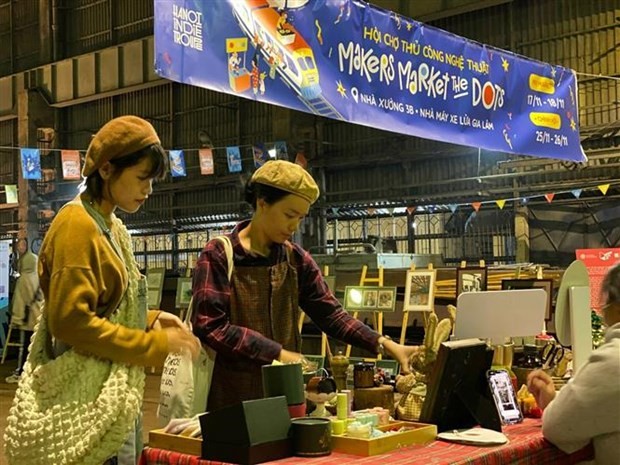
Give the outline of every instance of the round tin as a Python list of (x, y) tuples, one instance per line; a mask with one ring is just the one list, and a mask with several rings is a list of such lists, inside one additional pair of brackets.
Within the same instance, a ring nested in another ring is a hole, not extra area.
[(305, 457), (313, 457), (329, 455), (331, 452), (331, 420), (328, 418), (322, 418), (303, 417), (299, 418), (295, 418), (291, 420), (291, 433), (293, 444), (293, 450), (295, 455)]

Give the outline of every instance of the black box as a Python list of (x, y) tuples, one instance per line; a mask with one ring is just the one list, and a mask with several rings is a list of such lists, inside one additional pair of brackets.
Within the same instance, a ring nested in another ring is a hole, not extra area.
[(235, 405), (201, 415), (200, 419), (202, 435), (202, 458), (246, 465), (251, 465), (292, 456), (292, 443), (288, 436), (291, 423), (285, 396), (269, 398), (245, 401)]

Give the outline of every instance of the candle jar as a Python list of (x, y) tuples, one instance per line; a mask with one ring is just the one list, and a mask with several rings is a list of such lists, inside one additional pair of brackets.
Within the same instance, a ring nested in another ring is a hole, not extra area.
[(362, 362), (354, 365), (354, 388), (365, 388), (374, 387), (374, 364), (369, 362)]

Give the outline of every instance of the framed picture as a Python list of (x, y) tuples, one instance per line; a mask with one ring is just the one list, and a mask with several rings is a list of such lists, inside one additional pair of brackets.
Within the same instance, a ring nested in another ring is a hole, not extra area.
[(363, 293), (363, 308), (366, 309), (371, 308), (373, 309), (377, 307), (377, 295), (378, 291), (376, 290), (364, 290)]
[(409, 270), (407, 274), (403, 311), (432, 311), (434, 304), (435, 285), (436, 277), (436, 270)]
[(164, 280), (165, 270), (164, 268), (148, 268), (147, 271), (147, 284), (149, 289), (162, 289)]
[(456, 268), (456, 298), (463, 292), (479, 292), (487, 290), (487, 267), (470, 267), (466, 268)]
[(386, 359), (382, 359), (375, 362), (377, 368), (381, 368), (391, 377), (399, 374), (399, 364), (396, 360)]
[(547, 304), (545, 312), (545, 320), (550, 321), (552, 316), (554, 286), (553, 285), (553, 279), (502, 279), (502, 290), (529, 289), (541, 288), (545, 290), (547, 294)]
[(395, 311), (396, 291), (396, 287), (364, 286), (346, 286), (345, 290), (344, 309), (348, 311), (370, 311), (391, 312)]
[(383, 289), (378, 291), (377, 309), (383, 311), (394, 311), (395, 305), (395, 290)]
[(159, 309), (160, 305), (161, 295), (161, 291), (157, 289), (148, 289), (147, 292), (147, 305), (149, 309)]
[(176, 308), (188, 308), (192, 295), (192, 278), (188, 277), (181, 277), (177, 279), (176, 300)]

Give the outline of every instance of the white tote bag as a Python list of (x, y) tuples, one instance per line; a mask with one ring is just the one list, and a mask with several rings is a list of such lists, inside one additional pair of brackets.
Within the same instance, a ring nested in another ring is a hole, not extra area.
[[(216, 353), (210, 348), (203, 345), (198, 359), (194, 362), (188, 352), (169, 354), (164, 363), (160, 386), (160, 399), (157, 414), (160, 420), (160, 425), (165, 426), (171, 420), (177, 418), (189, 418), (205, 411), (211, 383)], [(227, 236), (219, 236), (214, 239), (222, 241), (225, 248), (228, 264), (228, 276), (229, 282), (234, 268), (232, 244)], [(193, 297), (189, 304), (184, 321), (190, 330), (192, 329)]]

